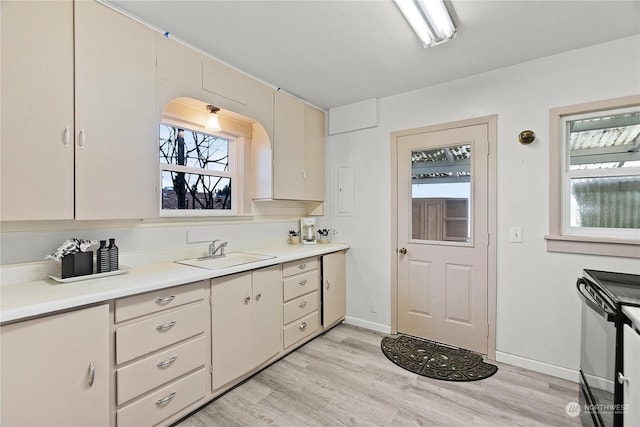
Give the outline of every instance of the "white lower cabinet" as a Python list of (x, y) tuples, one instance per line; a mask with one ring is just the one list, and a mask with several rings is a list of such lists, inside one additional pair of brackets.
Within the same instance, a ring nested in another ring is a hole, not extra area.
[(116, 300), (114, 314), (115, 330), (116, 421), (118, 426), (153, 426), (178, 415), (192, 404), (204, 399), (207, 394), (206, 355), (206, 338), (208, 315), (208, 307), (205, 301), (205, 289), (210, 281), (203, 281), (172, 288), (147, 293)]
[(318, 308), (320, 304), (320, 294), (319, 290), (320, 280), (320, 262), (318, 257), (283, 263), (282, 278), (284, 313), (283, 321), (284, 349), (286, 350), (317, 332), (320, 326), (320, 312)]
[(0, 328), (1, 353), (1, 364), (0, 425), (5, 426), (108, 426), (110, 393), (109, 384), (109, 307), (105, 304), (99, 306), (7, 325)]
[(323, 308), (323, 324), (324, 328), (330, 327), (343, 320), (346, 314), (346, 255), (345, 251), (339, 251), (322, 256)]
[(212, 389), (215, 390), (248, 373), (256, 367), (278, 354), (282, 348), (282, 294), (280, 265), (213, 279), (211, 280), (212, 381)]

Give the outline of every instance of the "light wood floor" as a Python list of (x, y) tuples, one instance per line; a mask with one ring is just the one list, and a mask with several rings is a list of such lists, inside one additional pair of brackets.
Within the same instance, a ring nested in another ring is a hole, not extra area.
[(222, 396), (177, 425), (183, 427), (243, 426), (534, 426), (580, 426), (579, 418), (570, 418), (564, 409), (569, 402), (578, 402), (578, 384), (496, 362), (500, 370), (492, 377), (481, 381), (458, 383), (434, 380), (416, 375), (397, 367), (384, 356), (379, 348), (382, 335), (367, 330), (346, 325), (339, 325), (261, 372), (246, 382)]

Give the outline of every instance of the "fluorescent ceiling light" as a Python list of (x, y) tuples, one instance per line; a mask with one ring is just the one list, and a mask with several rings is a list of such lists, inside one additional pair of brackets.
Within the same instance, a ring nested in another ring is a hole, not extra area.
[(442, 0), (394, 0), (394, 1), (420, 40), (422, 41), (425, 48), (443, 43), (454, 37), (456, 33), (456, 29), (450, 16)]

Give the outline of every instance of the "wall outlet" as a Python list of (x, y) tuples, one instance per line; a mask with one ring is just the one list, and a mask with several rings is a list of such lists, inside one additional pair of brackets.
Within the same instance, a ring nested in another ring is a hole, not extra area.
[(341, 237), (340, 230), (335, 228), (333, 228), (332, 231), (332, 236), (333, 238), (337, 238)]
[(510, 229), (510, 240), (511, 242), (522, 243), (523, 241), (523, 231), (522, 226), (512, 226)]

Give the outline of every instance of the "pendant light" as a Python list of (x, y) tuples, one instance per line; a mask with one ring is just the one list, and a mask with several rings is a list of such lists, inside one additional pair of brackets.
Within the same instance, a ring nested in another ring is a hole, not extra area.
[(204, 130), (213, 131), (217, 132), (221, 130), (219, 122), (219, 118), (217, 112), (221, 109), (212, 105), (207, 105), (207, 109), (209, 113), (208, 119)]

